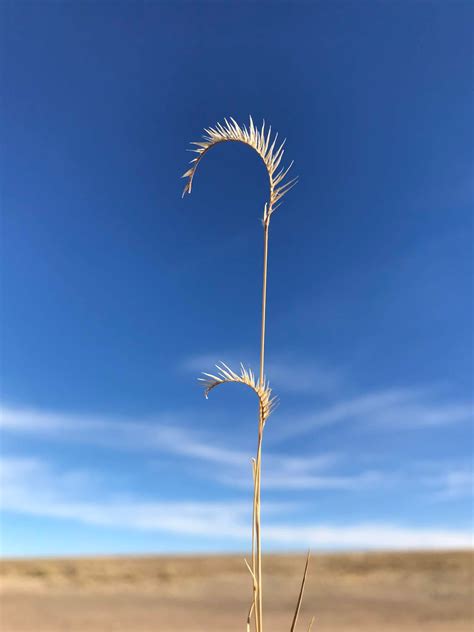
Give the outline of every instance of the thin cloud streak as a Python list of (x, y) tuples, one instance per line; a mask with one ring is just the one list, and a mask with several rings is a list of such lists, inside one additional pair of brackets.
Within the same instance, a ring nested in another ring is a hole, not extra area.
[[(307, 433), (315, 428), (344, 423), (355, 423), (388, 430), (422, 428), (431, 428), (466, 422), (474, 419), (474, 407), (472, 401), (442, 401), (432, 388), (388, 388), (370, 392), (350, 398), (340, 397), (347, 385), (340, 371), (322, 367), (313, 362), (308, 363), (303, 360), (291, 361), (291, 366), (298, 366), (297, 372), (288, 367), (285, 362), (274, 360), (267, 363), (268, 374), (277, 393), (284, 392), (305, 396), (308, 406), (311, 397), (323, 394), (333, 399), (333, 403), (310, 413), (303, 413), (298, 421), (292, 416), (291, 423), (281, 424), (279, 434), (272, 437), (274, 441)], [(189, 357), (183, 364), (184, 369), (199, 372), (213, 366), (221, 357), (217, 354), (203, 354)], [(225, 357), (231, 358), (236, 356), (235, 352)]]
[(299, 421), (292, 418), (292, 424), (279, 424), (283, 428), (275, 439), (277, 440), (306, 433), (315, 428), (344, 423), (355, 423), (387, 430), (422, 428), (431, 428), (465, 422), (472, 420), (474, 413), (472, 402), (438, 402), (427, 397), (427, 392), (419, 389), (387, 389), (362, 396), (338, 402), (310, 414), (302, 415)]
[[(25, 434), (65, 443), (83, 443), (111, 449), (147, 451), (153, 453), (163, 453), (200, 461), (210, 466), (208, 476), (219, 483), (236, 488), (248, 486), (251, 481), (251, 453), (210, 444), (178, 425), (137, 421), (130, 421), (45, 412), (33, 410), (20, 410), (4, 406), (1, 410), (0, 426), (4, 432)], [(338, 476), (334, 474), (321, 474), (341, 462), (341, 456), (334, 453), (315, 455), (306, 458), (267, 453), (265, 460), (265, 484), (268, 489), (277, 490), (315, 489), (354, 490), (366, 488), (375, 482), (380, 484), (383, 480), (383, 475), (364, 472), (348, 476)]]
[[(0, 428), (3, 432), (37, 437), (43, 440), (75, 444), (94, 445), (108, 450), (141, 451), (151, 455), (164, 454), (200, 462), (207, 467), (200, 472), (205, 477), (225, 486), (243, 489), (251, 483), (251, 451), (247, 452), (234, 448), (213, 444), (179, 424), (180, 419), (176, 415), (172, 426), (170, 415), (162, 416), (167, 421), (136, 421), (40, 411), (32, 409), (20, 409), (4, 406), (0, 408)], [(455, 467), (450, 470), (435, 471), (427, 476), (415, 471), (409, 476), (407, 465), (405, 473), (367, 470), (340, 473), (346, 464), (345, 456), (334, 452), (318, 454), (307, 457), (297, 457), (275, 452), (268, 452), (264, 461), (265, 488), (272, 491), (321, 490), (359, 492), (391, 486), (395, 483), (401, 486), (405, 485), (408, 477), (412, 482), (417, 480), (420, 493), (431, 494), (432, 500), (448, 500), (470, 495), (472, 483), (465, 472)], [(385, 408), (389, 403), (406, 406), (410, 397), (416, 397), (412, 392), (393, 391), (367, 397), (337, 405), (318, 418), (319, 422), (336, 423), (350, 416), (367, 421), (370, 416), (383, 415)], [(276, 444), (283, 437), (276, 436)]]
[(170, 414), (157, 417), (152, 421), (135, 421), (112, 418), (104, 418), (30, 409), (21, 409), (5, 406), (0, 406), (0, 429), (4, 432), (30, 435), (45, 439), (68, 443), (73, 442), (92, 444), (108, 448), (126, 450), (159, 451), (199, 459), (213, 463), (240, 465), (248, 462), (248, 456), (242, 452), (208, 444), (194, 435), (188, 430), (176, 424), (182, 420)]
[[(72, 520), (101, 527), (163, 532), (207, 540), (219, 538), (230, 538), (244, 545), (248, 538), (249, 511), (247, 502), (144, 502), (132, 499), (118, 500), (101, 497), (100, 502), (76, 499), (82, 496), (78, 479), (74, 472), (55, 472), (45, 463), (37, 459), (4, 459), (0, 469), (0, 478), (2, 485), (2, 510), (23, 514)], [(346, 526), (323, 524), (288, 524), (275, 522), (275, 515), (288, 512), (288, 508), (269, 507), (269, 517), (265, 528), (267, 541), (276, 548), (299, 549), (309, 546), (321, 548), (346, 549), (380, 549), (467, 548), (472, 546), (472, 534), (462, 530), (423, 528), (380, 523), (360, 523)], [(90, 479), (84, 486), (90, 494)]]

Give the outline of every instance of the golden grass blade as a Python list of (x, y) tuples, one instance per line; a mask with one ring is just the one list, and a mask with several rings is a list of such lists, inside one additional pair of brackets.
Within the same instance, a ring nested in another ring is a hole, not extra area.
[(216, 365), (217, 371), (217, 375), (203, 372), (204, 378), (198, 378), (203, 384), (205, 388), (205, 397), (207, 398), (211, 390), (222, 384), (229, 383), (238, 383), (249, 387), (256, 393), (259, 399), (262, 422), (264, 424), (274, 409), (277, 401), (276, 397), (272, 396), (272, 390), (267, 382), (264, 378), (263, 382), (257, 381), (255, 376), (251, 369), (246, 369), (241, 363), (241, 371), (239, 375), (222, 362)]
[(307, 632), (311, 632), (311, 631), (313, 627), (313, 625), (315, 621), (315, 616), (313, 616), (311, 620), (309, 625), (308, 630)]
[(245, 564), (252, 578), (254, 587), (255, 587), (256, 583), (256, 579), (253, 571), (246, 559), (244, 559)]
[[(247, 617), (247, 632), (250, 632), (252, 613), (254, 614), (256, 632), (263, 632), (261, 530), (260, 512), (261, 496), (261, 469), (263, 432), (266, 421), (276, 405), (276, 400), (264, 375), (267, 277), (269, 224), (272, 213), (281, 205), (281, 200), (296, 183), (298, 178), (284, 181), (294, 162), (286, 168), (280, 166), (284, 153), (285, 139), (276, 150), (278, 134), (272, 137), (271, 125), (266, 132), (264, 120), (260, 130), (256, 127), (250, 115), (248, 128), (244, 125), (240, 125), (231, 117), (223, 123), (217, 123), (215, 127), (205, 128), (205, 134), (202, 141), (191, 143), (196, 156), (190, 161), (191, 167), (182, 175), (187, 181), (182, 194), (191, 193), (193, 181), (198, 165), (206, 152), (218, 143), (230, 141), (243, 143), (253, 148), (259, 155), (266, 167), (269, 179), (270, 191), (269, 199), (264, 206), (263, 223), (264, 237), (262, 299), (260, 357), (259, 377), (257, 381), (252, 371), (241, 366), (240, 374), (235, 372), (223, 363), (217, 366), (217, 375), (204, 373), (205, 378), (198, 378), (204, 383), (206, 399), (212, 389), (221, 384), (233, 382), (243, 384), (251, 388), (259, 397), (259, 416), (257, 454), (252, 463), (254, 488), (252, 526), (252, 568), (246, 562), (253, 579), (253, 601)], [(292, 628), (293, 632), (299, 614), (309, 560), (309, 553)]]
[[(257, 584), (255, 576), (256, 562), (256, 508), (257, 479), (257, 467), (256, 458), (251, 458), (252, 468), (252, 476), (254, 488), (253, 492), (252, 515), (252, 533), (251, 542), (252, 568), (253, 570), (252, 575), (254, 579), (253, 590), (253, 604), (255, 612), (257, 611), (257, 599), (258, 595)], [(258, 623), (256, 620), (256, 627), (258, 627)]]
[(281, 169), (277, 175), (276, 171), (283, 157), (285, 140), (275, 151), (278, 134), (275, 134), (272, 142), (272, 129), (265, 130), (265, 122), (264, 120), (261, 129), (256, 128), (251, 117), (249, 117), (249, 129), (244, 124), (240, 125), (230, 116), (230, 121), (224, 118), (224, 124), (218, 123), (214, 127), (206, 128), (202, 141), (190, 143), (195, 147), (191, 150), (198, 155), (191, 162), (191, 166), (182, 177), (187, 179), (183, 192), (183, 196), (191, 193), (193, 181), (198, 165), (206, 152), (218, 143), (229, 141), (243, 143), (253, 148), (258, 154), (265, 164), (269, 178), (270, 190), (270, 197), (267, 210), (269, 217), (274, 211), (276, 202), (282, 198), (291, 187), (291, 182), (282, 183), (293, 163), (285, 169)]
[(251, 620), (254, 608), (254, 603), (252, 602), (248, 613), (246, 627), (247, 632), (250, 632), (251, 628)]
[(301, 585), (295, 612), (290, 630), (290, 632), (294, 632), (295, 630), (298, 619), (302, 601), (303, 597), (306, 580), (308, 571), (310, 556), (310, 551), (308, 551), (304, 572)]
[[(254, 572), (248, 563), (246, 559), (244, 559), (247, 568), (252, 578), (253, 594), (252, 602), (248, 613), (247, 622), (247, 631), (250, 631), (251, 619), (253, 613), (256, 607), (256, 597), (258, 588), (257, 587), (257, 580)], [(256, 622), (257, 628), (259, 623)]]

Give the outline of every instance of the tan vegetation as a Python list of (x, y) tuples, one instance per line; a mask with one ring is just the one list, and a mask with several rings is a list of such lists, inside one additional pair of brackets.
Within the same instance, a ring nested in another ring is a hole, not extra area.
[[(245, 588), (249, 578), (241, 556), (173, 557), (137, 557), (8, 561), (1, 562), (1, 596), (0, 629), (4, 632), (201, 632), (242, 632), (242, 611), (246, 608)], [(425, 553), (393, 553), (314, 555), (301, 614), (303, 620), (309, 620), (315, 614), (314, 632), (466, 632), (473, 629), (473, 560), (471, 552)], [(273, 632), (283, 632), (289, 630), (295, 601), (298, 595), (304, 556), (265, 556), (266, 592), (266, 627)]]
[[(269, 383), (264, 376), (268, 255), (270, 219), (285, 194), (296, 184), (297, 178), (284, 182), (293, 162), (288, 167), (278, 170), (284, 154), (284, 142), (276, 148), (278, 133), (272, 138), (271, 126), (266, 133), (264, 121), (261, 129), (256, 128), (250, 116), (249, 127), (241, 126), (232, 118), (223, 125), (219, 123), (213, 128), (206, 129), (202, 142), (193, 142), (197, 156), (191, 160), (191, 167), (183, 176), (187, 181), (182, 194), (191, 193), (193, 181), (197, 168), (205, 153), (218, 144), (224, 142), (241, 142), (253, 148), (264, 162), (269, 178), (269, 198), (264, 207), (262, 222), (263, 230), (263, 265), (259, 380), (255, 379), (253, 372), (241, 366), (241, 373), (237, 374), (223, 363), (217, 366), (218, 376), (206, 373), (204, 380), (206, 398), (212, 389), (221, 384), (232, 382), (247, 385), (257, 394), (259, 402), (257, 455), (252, 460), (253, 483), (254, 485), (252, 523), (252, 547), (251, 564), (245, 561), (251, 577), (253, 597), (247, 616), (247, 632), (249, 632), (253, 620), (256, 632), (263, 632), (263, 585), (261, 535), (261, 469), (263, 432), (275, 402)], [(302, 600), (308, 568), (309, 556), (308, 554), (290, 632), (295, 632)], [(311, 632), (312, 620), (307, 629)]]

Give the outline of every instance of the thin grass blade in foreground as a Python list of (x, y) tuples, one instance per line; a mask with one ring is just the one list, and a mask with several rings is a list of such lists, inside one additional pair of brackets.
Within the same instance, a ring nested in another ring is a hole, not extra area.
[[(298, 619), (302, 601), (303, 597), (304, 591), (308, 570), (310, 558), (310, 551), (308, 551), (307, 557), (304, 570), (302, 581), (298, 598), (294, 616), (290, 630), (290, 632), (295, 632), (296, 626)], [(310, 624), (310, 630), (313, 623), (314, 617), (313, 620)]]
[[(263, 592), (261, 538), (261, 472), (263, 432), (266, 422), (275, 406), (276, 400), (264, 375), (265, 353), (266, 303), (267, 288), (269, 228), (271, 216), (281, 203), (282, 198), (297, 183), (297, 178), (286, 179), (292, 164), (285, 168), (280, 166), (283, 158), (285, 141), (277, 145), (278, 134), (272, 135), (271, 126), (265, 131), (265, 121), (260, 129), (256, 128), (250, 116), (249, 126), (240, 125), (232, 118), (207, 129), (201, 141), (192, 143), (195, 149), (190, 150), (198, 155), (191, 160), (191, 166), (182, 176), (187, 180), (182, 194), (191, 193), (193, 182), (197, 168), (204, 155), (214, 146), (223, 142), (240, 142), (252, 147), (258, 154), (265, 164), (269, 179), (269, 197), (264, 206), (262, 222), (263, 228), (263, 265), (259, 378), (257, 380), (253, 372), (241, 365), (240, 373), (235, 372), (222, 362), (217, 367), (217, 375), (204, 373), (204, 378), (200, 378), (204, 384), (206, 397), (216, 387), (225, 383), (239, 383), (251, 388), (256, 394), (259, 400), (258, 437), (256, 457), (252, 461), (254, 489), (252, 519), (252, 554), (251, 565), (247, 564), (252, 580), (252, 601), (247, 618), (247, 631), (250, 632), (253, 615), (255, 626), (255, 632), (263, 632)], [(290, 632), (294, 632), (300, 610), (307, 573), (309, 560), (308, 556), (295, 614)]]

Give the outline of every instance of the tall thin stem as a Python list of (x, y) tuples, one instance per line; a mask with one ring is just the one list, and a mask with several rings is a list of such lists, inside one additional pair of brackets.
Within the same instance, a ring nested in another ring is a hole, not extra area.
[(269, 223), (269, 215), (265, 214), (263, 225), (264, 231), (264, 241), (263, 264), (262, 300), (261, 338), (260, 351), (260, 374), (259, 372), (260, 385), (262, 385), (264, 380), (265, 341), (266, 323), (266, 305), (267, 283), (268, 257), (268, 245)]
[[(260, 410), (258, 440), (254, 482), (253, 540), (254, 538), (256, 551), (252, 554), (253, 562), (253, 569), (256, 579), (255, 611), (256, 627), (256, 632), (263, 632), (263, 606), (262, 595), (263, 591), (262, 568), (261, 535), (260, 508), (261, 504), (261, 471), (262, 449), (263, 432), (265, 419)], [(265, 337), (266, 319), (266, 302), (268, 267), (268, 245), (269, 223), (270, 216), (266, 207), (263, 221), (264, 235), (263, 262), (262, 301), (261, 339), (260, 352), (260, 387), (264, 382)]]
[(279, 202), (296, 183), (297, 179), (285, 180), (293, 162), (286, 168), (280, 166), (284, 152), (284, 140), (278, 148), (276, 144), (278, 133), (272, 138), (271, 126), (265, 130), (265, 122), (258, 129), (250, 116), (249, 126), (240, 125), (232, 118), (207, 129), (201, 142), (195, 142), (192, 150), (196, 155), (191, 161), (191, 166), (183, 176), (186, 180), (183, 195), (191, 192), (194, 177), (198, 166), (204, 155), (216, 144), (228, 141), (237, 141), (252, 147), (258, 154), (265, 164), (269, 179), (269, 198), (264, 210), (263, 222), (264, 238), (261, 331), (259, 383), (257, 383), (252, 372), (248, 372), (243, 368), (240, 376), (231, 370), (226, 365), (218, 366), (218, 376), (205, 373), (206, 396), (216, 385), (228, 382), (239, 382), (251, 387), (258, 395), (260, 403), (257, 453), (252, 462), (254, 486), (252, 526), (252, 559), (253, 603), (248, 615), (248, 626), (253, 613), (255, 620), (256, 632), (263, 632), (261, 527), (260, 518), (262, 445), (264, 427), (273, 407), (274, 400), (271, 396), (271, 390), (264, 376), (266, 309), (269, 225), (271, 215), (281, 202)]
[(263, 632), (263, 613), (262, 590), (262, 567), (261, 544), (261, 532), (260, 509), (261, 504), (260, 497), (262, 441), (263, 437), (263, 426), (261, 423), (259, 429), (257, 452), (256, 465), (255, 498), (254, 523), (256, 546), (256, 570), (254, 567), (254, 573), (256, 577), (256, 593), (255, 597), (256, 603), (256, 628), (257, 632)]

